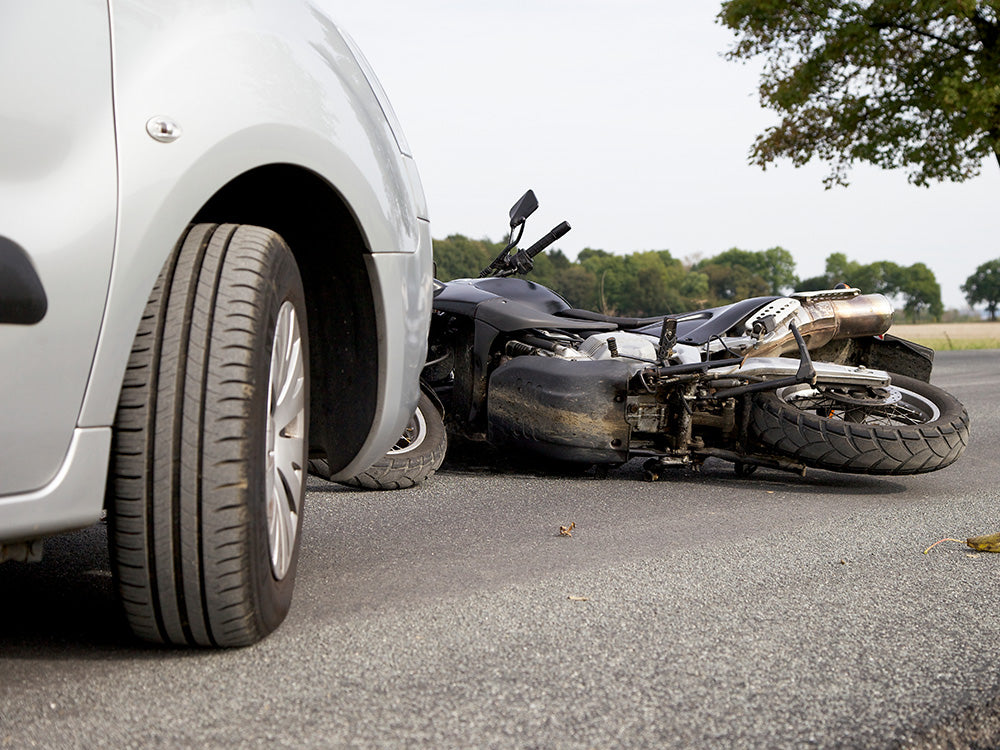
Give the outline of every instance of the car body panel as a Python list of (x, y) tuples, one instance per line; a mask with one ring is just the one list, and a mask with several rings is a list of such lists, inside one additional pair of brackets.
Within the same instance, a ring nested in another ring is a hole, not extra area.
[(98, 521), (103, 504), (103, 493), (94, 490), (103, 486), (106, 481), (108, 454), (111, 438), (111, 428), (74, 429), (67, 456), (56, 476), (44, 487), (34, 492), (0, 496), (0, 541), (14, 541), (35, 539), (72, 529), (86, 527)]
[[(218, 190), (257, 167), (290, 164), (320, 176), (347, 207), (361, 232), (377, 315), (378, 384), (375, 417), (361, 451), (342, 473), (362, 470), (386, 451), (400, 434), (419, 397), (418, 376), (425, 354), (431, 302), (431, 245), (425, 200), (412, 159), (402, 152), (376, 92), (333, 22), (312, 3), (266, 0), (213, 3), (184, 0), (165, 4), (142, 0), (44, 0), (32, 22), (75, 17), (70, 7), (102, 14), (105, 79), (81, 92), (76, 105), (95, 121), (84, 130), (101, 148), (88, 144), (86, 167), (71, 176), (79, 205), (53, 205), (46, 185), (12, 185), (35, 194), (24, 215), (54, 217), (45, 224), (63, 224), (62, 278), (55, 282), (47, 260), (36, 265), (49, 296), (50, 316), (33, 328), (0, 325), (0, 352), (22, 351), (26, 340), (66, 306), (77, 315), (73, 345), (80, 350), (70, 364), (50, 340), (34, 344), (46, 353), (37, 368), (54, 372), (41, 384), (22, 381), (3, 398), (24, 401), (24, 416), (52, 422), (59, 437), (15, 484), (0, 471), (0, 500), (30, 521), (20, 525), (0, 508), (0, 540), (23, 537), (24, 527), (51, 533), (96, 521), (103, 503), (108, 447), (91, 436), (106, 433), (114, 420), (121, 382), (138, 323), (156, 278), (181, 234)], [(146, 129), (152, 117), (175, 122), (181, 135), (169, 143), (154, 139)], [(72, 368), (76, 389), (51, 409), (48, 394)], [(96, 57), (95, 29), (77, 26), (80, 42)], [(5, 419), (2, 437), (5, 452), (20, 439)], [(54, 72), (71, 64), (60, 49), (49, 50)], [(9, 233), (5, 206), (0, 209), (0, 235)], [(72, 514), (62, 499), (70, 489), (76, 499)], [(76, 465), (82, 459), (99, 467), (100, 482), (89, 468)], [(345, 251), (333, 243), (322, 251), (335, 255)], [(38, 244), (13, 238), (31, 253)], [(29, 106), (24, 90), (17, 108)], [(85, 274), (89, 285), (81, 290), (78, 280)], [(40, 34), (25, 34), (29, 46)], [(14, 37), (19, 24), (6, 24)]]
[[(118, 398), (114, 374), (124, 369), (129, 347), (119, 346), (137, 326), (138, 317), (169, 249), (192, 217), (220, 186), (254, 167), (270, 164), (304, 165), (329, 181), (357, 216), (370, 252), (416, 252), (421, 245), (415, 193), (406, 164), (370, 87), (359, 68), (353, 77), (342, 74), (352, 57), (331, 21), (318, 22), (319, 11), (297, 3), (243, 2), (230, 9), (190, 0), (168, 4), (149, 2), (111, 2), (115, 53), (115, 100), (121, 170), (119, 239), (101, 344), (80, 422), (83, 427), (110, 424)], [(180, 125), (183, 135), (173, 143), (156, 142), (145, 132), (148, 118), (166, 115)], [(298, 39), (296, 49), (287, 47), (288, 38)]]
[[(104, 0), (56, 3), (41, 1), (4, 7), (0, 33), (0, 70), (31, 71), (30, 75), (6, 74), (0, 87), (0, 233), (24, 249), (40, 280), (49, 304), (43, 318), (33, 325), (0, 325), (0, 446), (0, 496), (40, 488), (55, 477), (71, 444), (98, 338), (109, 281), (114, 244), (117, 179), (111, 85), (111, 51), (107, 7)], [(47, 33), (26, 35), (18, 31), (35, 25)]]

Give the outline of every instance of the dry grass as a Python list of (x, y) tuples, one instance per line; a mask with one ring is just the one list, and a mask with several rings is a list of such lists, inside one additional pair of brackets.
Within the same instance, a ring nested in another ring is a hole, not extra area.
[(932, 323), (924, 324), (894, 324), (888, 333), (931, 347), (936, 350), (961, 349), (1000, 349), (1000, 321), (994, 322)]

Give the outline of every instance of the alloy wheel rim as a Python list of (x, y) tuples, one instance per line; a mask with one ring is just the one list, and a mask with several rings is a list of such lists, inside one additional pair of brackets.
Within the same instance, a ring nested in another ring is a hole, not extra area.
[(401, 454), (410, 452), (418, 448), (424, 441), (427, 431), (426, 420), (419, 406), (413, 415), (410, 419), (402, 435), (395, 445), (387, 452), (390, 454)]
[(275, 326), (268, 380), (266, 439), (266, 499), (269, 555), (274, 578), (282, 581), (291, 566), (299, 523), (304, 480), (305, 388), (305, 367), (300, 329), (294, 305), (286, 300), (279, 309)]
[(869, 407), (860, 399), (854, 399), (846, 403), (844, 399), (829, 398), (821, 388), (805, 385), (780, 388), (776, 394), (779, 399), (804, 411), (811, 411), (817, 413), (826, 412), (823, 416), (875, 426), (919, 425), (932, 423), (941, 417), (940, 409), (933, 401), (911, 390), (891, 385), (883, 389), (885, 395), (880, 399), (873, 399)]

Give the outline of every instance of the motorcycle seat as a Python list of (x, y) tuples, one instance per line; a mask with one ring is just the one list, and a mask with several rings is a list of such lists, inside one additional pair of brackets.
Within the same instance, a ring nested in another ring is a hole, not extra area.
[(553, 313), (557, 316), (579, 320), (592, 321), (617, 325), (622, 330), (634, 329), (659, 323), (666, 317), (677, 317), (675, 316), (657, 316), (644, 318), (624, 317), (612, 316), (581, 309), (569, 308)]
[(703, 345), (716, 335), (723, 335), (753, 312), (778, 297), (770, 296), (745, 299), (728, 305), (697, 311), (644, 318), (617, 317), (580, 309), (570, 308), (553, 313), (559, 317), (617, 325), (620, 330), (634, 331), (649, 335), (656, 336), (664, 318), (674, 318), (678, 320), (677, 339), (679, 343), (691, 345)]

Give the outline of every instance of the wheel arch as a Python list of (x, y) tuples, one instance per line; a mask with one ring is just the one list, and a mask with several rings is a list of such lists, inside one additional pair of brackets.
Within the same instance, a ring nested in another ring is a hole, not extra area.
[(274, 164), (253, 168), (225, 184), (197, 213), (191, 222), (228, 222), (263, 226), (280, 234), (292, 250), (302, 276), (306, 297), (312, 379), (310, 433), (311, 453), (325, 456), (334, 471), (343, 467), (360, 451), (373, 425), (378, 405), (379, 371), (379, 333), (372, 279), (365, 258), (368, 250), (364, 234), (346, 201), (332, 185), (311, 170), (290, 164)]

